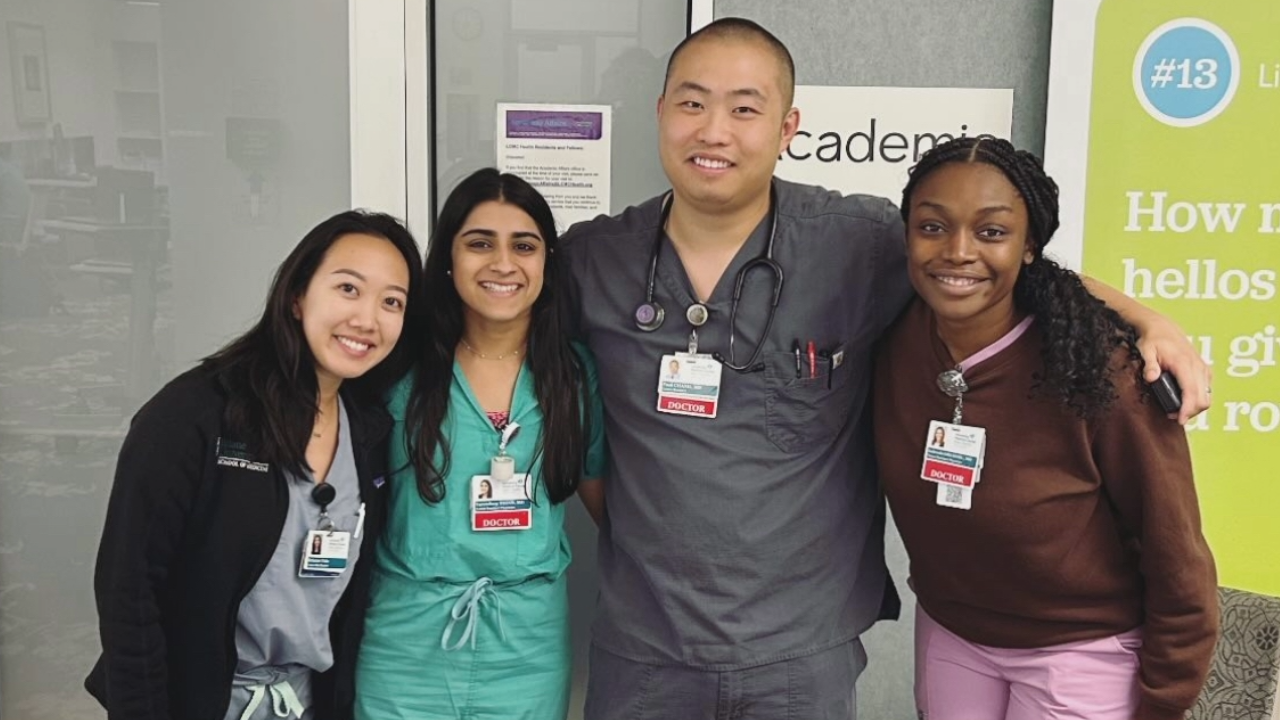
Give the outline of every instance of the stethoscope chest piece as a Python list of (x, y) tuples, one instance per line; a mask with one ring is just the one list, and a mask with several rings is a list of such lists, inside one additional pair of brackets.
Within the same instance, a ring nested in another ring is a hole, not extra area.
[(654, 301), (650, 300), (641, 304), (636, 308), (634, 316), (637, 327), (641, 330), (647, 332), (652, 332), (661, 327), (665, 318), (665, 312), (661, 305)]

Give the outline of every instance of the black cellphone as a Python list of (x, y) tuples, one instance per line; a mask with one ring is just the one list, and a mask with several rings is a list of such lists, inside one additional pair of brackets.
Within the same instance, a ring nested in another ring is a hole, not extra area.
[(1165, 370), (1157, 380), (1150, 384), (1152, 392), (1163, 411), (1169, 414), (1178, 412), (1182, 406), (1181, 388), (1172, 374)]

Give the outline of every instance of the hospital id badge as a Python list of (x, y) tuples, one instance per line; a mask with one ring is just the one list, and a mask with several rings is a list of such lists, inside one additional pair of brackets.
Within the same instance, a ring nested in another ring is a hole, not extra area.
[(351, 533), (347, 532), (324, 530), (308, 531), (304, 544), (299, 571), (299, 578), (336, 578), (341, 576), (348, 568)]
[[(920, 478), (930, 482), (970, 489), (979, 481), (985, 453), (985, 432), (983, 428), (942, 422), (935, 420), (930, 423), (926, 439)], [(939, 499), (943, 498), (940, 490)]]
[(491, 475), (475, 475), (471, 481), (471, 516), (472, 530), (476, 532), (511, 531), (526, 531), (532, 529), (532, 494), (531, 475), (525, 474), (514, 474), (506, 479), (498, 479)]
[(722, 375), (722, 364), (710, 355), (697, 353), (677, 353), (663, 356), (659, 370), (657, 410), (664, 413), (704, 418), (715, 418), (717, 414)]

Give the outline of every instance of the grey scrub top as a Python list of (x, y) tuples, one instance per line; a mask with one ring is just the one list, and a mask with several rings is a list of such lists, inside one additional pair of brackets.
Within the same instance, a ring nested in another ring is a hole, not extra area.
[[(606, 497), (608, 524), (602, 529), (598, 554), (601, 585), (593, 639), (600, 648), (634, 661), (718, 670), (745, 668), (812, 653), (850, 640), (898, 608), (883, 557), (884, 505), (877, 487), (868, 405), (872, 346), (912, 296), (905, 270), (903, 223), (894, 205), (881, 197), (848, 196), (778, 180), (774, 259), (783, 269), (784, 283), (771, 332), (763, 341), (760, 371), (741, 374), (724, 368), (718, 418), (705, 419), (658, 413), (656, 389), (664, 355), (686, 350), (691, 328), (684, 311), (695, 300), (689, 279), (664, 234), (654, 297), (666, 310), (665, 324), (652, 333), (637, 329), (633, 316), (645, 293), (662, 198), (572, 227), (565, 236), (577, 333), (597, 357), (611, 456)], [(737, 270), (764, 252), (771, 223), (767, 216), (728, 267), (709, 299), (710, 320), (698, 330), (701, 351), (728, 353), (730, 303)], [(745, 362), (764, 330), (775, 278), (757, 268), (746, 277), (735, 330), (738, 363)], [(805, 356), (798, 372), (794, 342), (806, 349), (810, 340), (841, 362), (819, 361), (813, 378)]]
[[(285, 475), (289, 491), (289, 506), (279, 542), (264, 572), (239, 607), (235, 639), (238, 659), (226, 720), (238, 720), (252, 696), (251, 685), (270, 685), (287, 679), (304, 707), (310, 708), (310, 673), (327, 671), (334, 663), (329, 631), (330, 618), (353, 574), (364, 536), (354, 538), (361, 502), (354, 456), (345, 408), (339, 399), (339, 425), (337, 449), (326, 481), (334, 487), (337, 495), (327, 511), (337, 530), (352, 533), (347, 571), (337, 578), (299, 578), (298, 573), (307, 533), (320, 527), (320, 507), (310, 498), (315, 482), (310, 472), (304, 477)], [(269, 694), (251, 717), (255, 720), (274, 718)]]

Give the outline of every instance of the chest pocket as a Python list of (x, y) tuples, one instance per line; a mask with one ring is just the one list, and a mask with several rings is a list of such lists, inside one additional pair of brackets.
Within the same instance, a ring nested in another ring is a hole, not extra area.
[(815, 366), (816, 376), (810, 379), (808, 358), (802, 353), (798, 378), (795, 353), (770, 353), (765, 357), (766, 389), (766, 435), (778, 449), (788, 453), (806, 452), (830, 443), (849, 420), (851, 409), (858, 394), (865, 368), (856, 353), (839, 346), (834, 353), (845, 352), (841, 364), (833, 369), (829, 360), (819, 358)]

